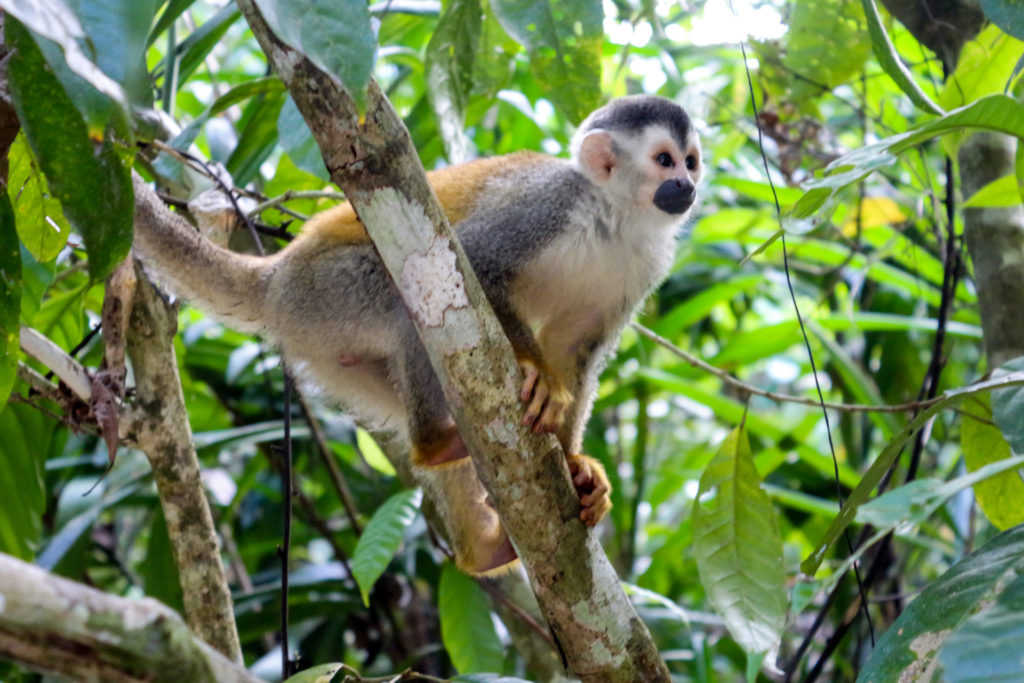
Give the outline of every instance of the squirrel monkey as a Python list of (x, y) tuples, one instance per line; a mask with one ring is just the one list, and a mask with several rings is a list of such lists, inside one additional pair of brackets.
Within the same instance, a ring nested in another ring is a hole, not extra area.
[[(664, 97), (632, 96), (615, 100), (588, 116), (572, 140), (570, 161), (525, 151), (442, 169), (427, 174), (514, 349), (524, 377), (520, 397), (526, 405), (523, 423), (536, 431), (554, 432), (568, 455), (570, 471), (582, 505), (581, 520), (592, 527), (610, 509), (608, 479), (598, 461), (580, 454), (583, 430), (590, 413), (600, 371), (635, 308), (666, 275), (673, 261), (675, 236), (693, 206), (703, 169), (698, 138), (684, 110)], [(396, 432), (409, 443), (418, 480), (432, 490), (461, 568), (476, 575), (499, 569), (517, 557), (478, 479), (423, 347), (390, 278), (352, 207), (346, 202), (313, 217), (293, 243), (270, 257), (243, 256), (215, 246), (176, 216), (171, 229), (156, 230), (141, 212), (163, 210), (145, 197), (137, 201), (135, 252), (177, 293), (239, 330), (257, 333), (278, 344), (291, 366), (365, 421)], [(137, 188), (137, 197), (153, 195)]]

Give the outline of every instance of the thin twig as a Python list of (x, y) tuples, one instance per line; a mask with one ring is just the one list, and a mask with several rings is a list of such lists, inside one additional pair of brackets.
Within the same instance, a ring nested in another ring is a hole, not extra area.
[[(786, 402), (815, 407), (821, 407), (822, 403), (815, 399), (784, 394), (765, 390), (741, 381), (725, 371), (711, 365), (680, 348), (643, 325), (635, 322), (631, 325), (638, 333), (666, 349), (692, 366), (707, 372), (720, 379), (725, 383), (743, 392), (763, 397), (780, 403)], [(824, 402), (826, 408), (844, 412), (863, 412), (900, 413), (927, 408), (943, 399), (939, 397), (925, 400), (893, 405), (877, 405)]]

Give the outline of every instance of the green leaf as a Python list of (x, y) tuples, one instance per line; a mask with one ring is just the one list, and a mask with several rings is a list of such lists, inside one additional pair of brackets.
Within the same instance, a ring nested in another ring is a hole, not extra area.
[[(998, 428), (987, 421), (977, 419), (972, 415), (977, 415), (986, 420), (991, 420), (992, 414), (986, 397), (980, 396), (970, 402), (963, 414), (963, 421), (961, 429), (961, 440), (965, 463), (968, 471), (973, 472), (988, 464), (998, 462), (1012, 457), (1011, 449)], [(1000, 530), (1005, 530), (1024, 522), (1024, 481), (1018, 471), (1008, 471), (978, 483), (974, 487), (974, 494), (980, 508), (990, 522)]]
[(371, 17), (366, 3), (360, 2), (325, 3), (314, 0), (255, 0), (265, 19), (279, 39), (305, 55), (320, 68), (339, 79), (362, 110), (365, 106), (365, 93), (376, 58), (376, 33), (371, 24)]
[(866, 502), (907, 442), (921, 428), (938, 412), (955, 404), (970, 396), (1010, 386), (1017, 387), (1024, 385), (1024, 372), (1016, 372), (1009, 375), (946, 392), (937, 401), (920, 412), (916, 417), (888, 442), (848, 497), (843, 508), (827, 530), (815, 549), (801, 564), (801, 569), (805, 574), (814, 575), (828, 550), (843, 531), (855, 518), (859, 506)]
[(15, 219), (9, 199), (5, 193), (0, 198), (0, 405), (5, 404), (15, 381), (19, 351), (20, 316), (22, 285), (21, 257), (18, 238), (15, 227)]
[(948, 133), (958, 132), (966, 128), (990, 130), (1024, 138), (1024, 106), (1006, 95), (990, 95), (904, 132), (855, 150), (834, 161), (826, 168), (825, 175), (805, 184), (805, 194), (788, 214), (794, 218), (809, 217), (835, 198), (839, 191), (858, 182), (875, 170), (895, 162), (897, 155), (923, 142)]
[(313, 666), (286, 679), (285, 683), (329, 683), (342, 668), (342, 664), (338, 663), (331, 663), (321, 665)]
[(480, 0), (451, 0), (441, 17), (426, 50), (425, 67), (428, 85), (428, 94), (439, 123), (439, 128), (449, 162), (460, 163), (469, 160), (472, 143), (465, 132), (465, 113), (468, 95), (472, 87), (474, 67), (482, 29)]
[(96, 280), (101, 279), (126, 256), (131, 244), (134, 199), (129, 169), (108, 139), (96, 143), (90, 139), (85, 122), (52, 72), (46, 65), (38, 48), (29, 33), (15, 21), (7, 22), (7, 38), (16, 49), (8, 67), (14, 104), (30, 145), (54, 193), (59, 199), (69, 221), (82, 236), (89, 256), (89, 273)]
[(988, 183), (978, 190), (963, 204), (963, 208), (1007, 207), (1016, 206), (1021, 203), (1022, 199), (1019, 189), (1017, 179), (1015, 175), (1008, 174)]
[[(1021, 632), (1024, 615), (1021, 604), (1021, 576), (1024, 572), (1024, 526), (1018, 526), (997, 536), (978, 550), (960, 561), (918, 595), (879, 640), (857, 679), (864, 683), (903, 680), (934, 679), (936, 659), (958, 671), (964, 670), (954, 660), (954, 656), (971, 656), (976, 676), (970, 680), (1015, 680), (1015, 676), (1003, 677), (995, 675), (999, 668), (1014, 663), (1020, 672)], [(1001, 652), (991, 651), (988, 663), (977, 659), (979, 645), (975, 637), (980, 633), (987, 633), (994, 642), (1004, 646)], [(940, 676), (933, 680), (968, 680), (958, 677)], [(993, 627), (1000, 622), (1003, 634)]]
[(693, 514), (694, 553), (702, 583), (713, 606), (722, 617), (735, 640), (748, 652), (768, 652), (779, 644), (786, 617), (785, 569), (783, 562), (783, 545), (775, 510), (768, 496), (760, 487), (760, 480), (751, 455), (745, 427), (741, 425), (732, 431), (702, 474)]
[(0, 499), (4, 500), (0, 508), (0, 552), (27, 560), (32, 560), (42, 531), (42, 516), (47, 506), (43, 478), (43, 468), (52, 438), (53, 421), (32, 407), (8, 403), (0, 413), (0, 466)]
[(176, 51), (179, 57), (179, 83), (185, 82), (188, 78), (203, 62), (212, 50), (221, 40), (233, 23), (239, 19), (240, 13), (235, 3), (227, 3), (212, 17), (199, 27), (177, 46)]
[(1024, 40), (1024, 5), (1018, 0), (979, 0), (982, 9), (987, 19), (1007, 33), (1019, 39)]
[(462, 673), (487, 672), (501, 671), (503, 667), (504, 649), (497, 635), (491, 618), (489, 598), (475, 580), (458, 570), (452, 562), (444, 564), (440, 581), (438, 600), (443, 643), (455, 669)]
[(329, 181), (329, 173), (325, 165), (322, 154), (305, 121), (291, 97), (288, 95), (281, 109), (277, 124), (279, 143), (288, 154), (297, 167), (325, 181)]
[(998, 594), (993, 605), (983, 605), (981, 611), (968, 617), (945, 642), (939, 652), (939, 662), (943, 671), (943, 680), (952, 682), (1013, 681), (1021, 678), (1024, 667), (1021, 655), (1024, 650), (1024, 576), (1019, 574), (1003, 587), (996, 587)]
[(161, 506), (156, 506), (149, 528), (149, 537), (146, 549), (145, 561), (140, 564), (138, 571), (147, 596), (152, 597), (180, 612), (184, 611), (183, 596), (178, 569), (174, 557), (165, 517)]
[(505, 30), (529, 51), (531, 70), (549, 98), (576, 125), (600, 104), (601, 46), (603, 36), (603, 14), (601, 2), (596, 0), (492, 0), (492, 7)]
[(35, 165), (35, 161), (23, 132), (19, 133), (9, 152), (10, 165), (8, 190), (14, 211), (18, 237), (37, 261), (48, 262), (55, 258), (67, 243), (70, 229), (59, 201), (51, 194), (45, 178)]
[(352, 573), (359, 587), (365, 604), (369, 606), (369, 593), (376, 581), (387, 567), (400, 545), (406, 529), (416, 518), (422, 499), (422, 493), (418, 488), (400, 492), (390, 497), (375, 513), (364, 530), (351, 561)]
[(357, 428), (356, 432), (357, 446), (361, 455), (368, 465), (377, 471), (387, 476), (395, 476), (396, 472), (394, 468), (383, 451), (370, 434), (364, 428)]
[[(784, 37), (785, 49), (782, 55), (782, 62), (790, 74), (800, 74), (799, 78), (787, 77), (788, 88), (785, 94), (786, 101), (798, 103), (821, 95), (823, 86), (829, 91), (848, 82), (850, 78), (862, 72), (864, 64), (871, 51), (871, 45), (865, 26), (864, 14), (860, 5), (842, 0), (819, 0), (815, 2), (797, 2), (792, 7), (792, 15), (788, 21), (789, 29)], [(846, 49), (836, 50), (835, 45), (843, 45)]]
[(0, 7), (24, 24), (28, 28), (40, 36), (54, 42), (64, 53), (67, 65), (71, 70), (93, 86), (98, 91), (121, 106), (126, 108), (127, 100), (124, 92), (119, 84), (104, 73), (83, 51), (79, 44), (79, 40), (84, 38), (86, 34), (76, 15), (60, 0), (36, 0), (29, 2), (18, 0), (0, 0)]
[(972, 40), (965, 44), (958, 58), (956, 70), (947, 80), (938, 101), (945, 109), (952, 109), (977, 100), (987, 95), (1003, 93), (1017, 63), (1024, 54), (1024, 42), (1006, 34), (994, 25), (989, 25)]
[[(994, 420), (1013, 451), (1024, 454), (1024, 387), (1015, 386), (993, 391), (992, 396), (992, 408)], [(1005, 377), (1007, 373), (1018, 373), (1024, 370), (1024, 355), (1011, 360), (999, 367), (993, 374), (993, 379)]]
[(1021, 202), (1024, 203), (1024, 144), (1020, 144), (1019, 139), (1018, 141), (1015, 158), (1015, 164), (1017, 187)]
[(151, 31), (147, 40), (147, 47), (152, 45), (155, 40), (168, 29), (179, 16), (193, 4), (197, 0), (170, 0)]
[(277, 124), (285, 99), (285, 92), (271, 92), (265, 96), (251, 101), (246, 107), (243, 116), (244, 124), (239, 133), (239, 142), (225, 165), (238, 186), (244, 185), (256, 178), (262, 164), (270, 155), (278, 144), (278, 131)]
[(896, 49), (885, 30), (875, 0), (862, 0), (862, 4), (866, 17), (873, 50), (880, 65), (901, 90), (908, 96), (915, 105), (927, 112), (941, 115), (943, 111), (917, 84), (913, 76), (904, 64)]

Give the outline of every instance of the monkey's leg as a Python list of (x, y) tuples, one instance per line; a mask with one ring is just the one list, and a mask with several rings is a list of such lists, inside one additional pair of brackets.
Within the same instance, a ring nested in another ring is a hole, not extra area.
[(477, 476), (476, 471), (465, 445), (449, 413), (440, 384), (433, 372), (425, 351), (413, 330), (405, 336), (405, 354), (399, 380), (409, 416), (409, 432), (417, 480), (429, 491), (448, 532), (457, 565), (467, 573), (479, 575), (507, 569), (517, 556), (494, 508)]

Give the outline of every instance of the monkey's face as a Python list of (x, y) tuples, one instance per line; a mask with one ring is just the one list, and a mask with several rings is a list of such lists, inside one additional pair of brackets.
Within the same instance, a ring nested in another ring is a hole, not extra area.
[(653, 206), (667, 214), (678, 216), (686, 213), (693, 205), (697, 197), (696, 186), (703, 172), (700, 146), (696, 134), (691, 131), (682, 145), (669, 131), (659, 126), (652, 126), (644, 134), (638, 161), (643, 179), (644, 190), (639, 193), (640, 197), (648, 196)]

